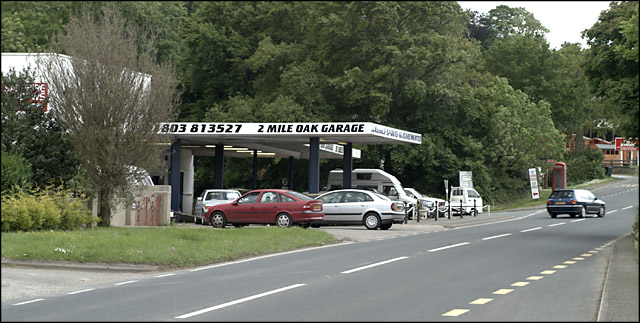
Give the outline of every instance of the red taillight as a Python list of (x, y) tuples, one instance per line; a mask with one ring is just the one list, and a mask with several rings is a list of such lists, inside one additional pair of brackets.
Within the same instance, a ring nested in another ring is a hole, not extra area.
[(552, 201), (548, 200), (547, 199), (547, 204), (550, 205), (554, 204), (553, 203)]
[(577, 200), (572, 200), (567, 204), (572, 204), (573, 205), (577, 204)]
[(394, 211), (402, 211), (404, 207), (404, 203), (402, 202), (392, 202), (391, 205), (391, 210)]

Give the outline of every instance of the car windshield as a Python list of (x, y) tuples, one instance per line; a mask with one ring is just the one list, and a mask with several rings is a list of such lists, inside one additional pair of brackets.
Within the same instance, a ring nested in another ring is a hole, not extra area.
[(312, 198), (301, 193), (293, 191), (287, 191), (287, 195), (288, 194), (297, 198), (304, 201), (312, 200)]
[(206, 200), (230, 200), (232, 201), (241, 196), (238, 193), (234, 192), (209, 192), (207, 195)]
[[(405, 192), (410, 193), (414, 195), (413, 197), (418, 198), (422, 198), (423, 196), (422, 194), (418, 192), (414, 189), (405, 189)], [(409, 193), (408, 195), (410, 195)]]

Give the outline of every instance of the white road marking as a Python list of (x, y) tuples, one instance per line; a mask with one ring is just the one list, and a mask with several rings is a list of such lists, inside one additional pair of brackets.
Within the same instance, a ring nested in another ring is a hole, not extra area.
[(174, 273), (171, 273), (167, 274), (156, 276), (153, 278), (159, 278), (171, 276), (175, 275)]
[(563, 223), (560, 223), (549, 225), (549, 227), (557, 226), (565, 224), (565, 222), (561, 222)]
[(433, 252), (447, 249), (460, 246), (469, 244), (469, 242), (465, 242), (463, 243), (462, 243), (446, 246), (438, 248), (428, 250), (428, 252)]
[(528, 229), (524, 230), (519, 231), (521, 232), (527, 232), (537, 230), (542, 229), (542, 227), (537, 227), (535, 228)]
[(366, 269), (385, 264), (409, 258), (405, 256), (402, 257), (399, 257), (384, 261), (372, 264), (366, 266), (360, 267), (345, 271), (341, 272), (343, 274), (347, 274), (355, 272)]
[(127, 281), (119, 283), (113, 284), (116, 286), (118, 286), (128, 284), (137, 282), (137, 280), (132, 280), (134, 281)]
[(190, 317), (201, 314), (220, 309), (226, 307), (249, 301), (266, 296), (281, 292), (298, 287), (305, 286), (305, 284), (295, 284), (289, 286), (274, 290), (259, 294), (247, 297), (241, 299), (211, 307), (197, 311), (185, 314), (175, 317), (177, 319), (189, 318)]
[(68, 293), (68, 295), (70, 295), (86, 292), (91, 291), (96, 289), (92, 288), (91, 289), (87, 289), (73, 292)]
[(489, 237), (482, 238), (482, 240), (487, 240), (503, 237), (512, 235), (511, 233), (507, 233), (507, 234), (498, 235)]
[(28, 301), (23, 302), (12, 304), (17, 306), (22, 305), (32, 303), (44, 300), (45, 299), (39, 298), (41, 299), (37, 299), (29, 301)]

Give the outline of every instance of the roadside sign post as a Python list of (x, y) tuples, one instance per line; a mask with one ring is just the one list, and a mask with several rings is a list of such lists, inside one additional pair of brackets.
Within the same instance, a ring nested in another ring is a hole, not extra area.
[(532, 199), (539, 199), (539, 194), (537, 177), (535, 168), (530, 168), (529, 171), (530, 183), (531, 189)]
[[(448, 185), (448, 180), (445, 179), (444, 182), (445, 187), (445, 191), (447, 203), (448, 209), (447, 208), (448, 219), (452, 218), (451, 217), (451, 213), (449, 199), (449, 195), (448, 190), (449, 192)], [(436, 215), (436, 221), (437, 219), (437, 213)]]

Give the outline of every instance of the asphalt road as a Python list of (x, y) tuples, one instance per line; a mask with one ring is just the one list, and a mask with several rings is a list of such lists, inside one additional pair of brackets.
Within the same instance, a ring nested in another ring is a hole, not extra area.
[[(607, 215), (603, 218), (574, 219), (567, 217), (550, 218), (543, 209), (524, 210), (492, 214), (493, 222), (447, 229), (447, 220), (437, 222), (443, 226), (422, 230), (408, 226), (394, 226), (388, 232), (351, 229), (354, 242), (260, 257), (235, 262), (165, 273), (127, 274), (111, 281), (92, 281), (86, 286), (74, 286), (74, 290), (58, 290), (40, 295), (5, 301), (5, 266), (3, 270), (2, 321), (9, 321), (204, 321), (557, 321), (595, 321), (597, 316), (612, 242), (629, 232), (638, 203), (637, 178), (631, 181), (615, 182), (592, 190), (607, 203)], [(330, 228), (336, 232), (345, 235), (347, 228)], [(82, 273), (74, 278), (79, 281), (87, 273)]]

